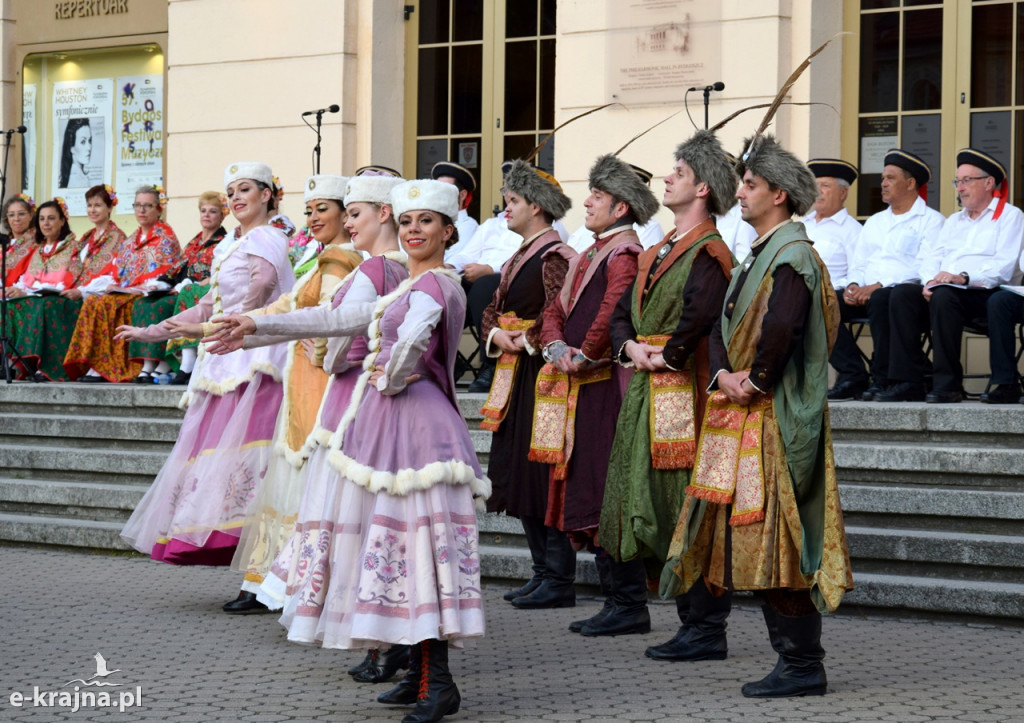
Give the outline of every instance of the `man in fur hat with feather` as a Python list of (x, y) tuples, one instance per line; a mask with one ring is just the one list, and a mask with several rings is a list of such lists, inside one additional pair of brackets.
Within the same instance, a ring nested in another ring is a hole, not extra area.
[[(598, 158), (589, 175), (590, 194), (585, 201), (585, 223), (594, 236), (593, 244), (570, 262), (565, 282), (557, 298), (545, 309), (541, 339), (546, 364), (538, 373), (530, 459), (551, 465), (546, 524), (567, 532), (578, 549), (594, 549), (615, 426), (628, 372), (612, 363), (610, 320), (616, 303), (635, 278), (641, 246), (632, 223), (645, 224), (658, 209), (658, 202), (629, 165), (611, 154)], [(644, 596), (636, 601), (630, 632), (647, 632), (651, 629), (642, 567), (637, 581)], [(546, 601), (529, 597), (513, 600), (516, 607), (534, 607)]]
[(791, 217), (808, 213), (818, 192), (811, 170), (770, 136), (760, 135), (749, 143), (739, 168), (743, 178), (737, 194), (743, 218), (759, 233), (750, 255), (729, 286), (723, 312), (712, 333), (710, 345), (711, 396), (698, 447), (694, 473), (662, 578), (661, 593), (668, 598), (704, 580), (714, 590), (760, 590), (764, 616), (779, 663), (764, 679), (742, 686), (746, 697), (783, 697), (825, 694), (827, 686), (821, 643), (821, 612), (835, 610), (852, 581), (834, 463), (827, 403), (828, 359), (839, 321), (835, 295), (826, 268), (811, 246), (804, 226)]
[[(645, 570), (655, 580), (660, 576), (690, 478), (710, 380), (708, 366), (708, 337), (721, 312), (734, 258), (716, 228), (715, 219), (734, 207), (737, 182), (733, 164), (714, 135), (703, 129), (676, 149), (673, 169), (665, 178), (664, 205), (674, 213), (674, 228), (660, 243), (640, 255), (638, 277), (621, 298), (612, 317), (611, 338), (616, 362), (635, 371), (629, 383), (618, 420), (604, 496), (598, 542), (603, 551), (596, 559), (602, 587), (609, 590), (605, 608), (583, 626), (583, 633), (597, 630), (612, 634), (629, 621), (622, 611), (628, 602), (618, 581), (624, 570)], [(647, 649), (646, 656), (661, 660), (697, 660), (725, 658), (725, 647), (701, 644), (713, 616), (711, 607), (722, 610), (720, 628), (730, 608), (730, 593), (714, 599), (702, 582), (692, 595), (680, 595), (676, 601), (682, 627), (670, 641)], [(705, 627), (686, 626), (691, 597), (696, 595), (695, 617), (704, 621)]]

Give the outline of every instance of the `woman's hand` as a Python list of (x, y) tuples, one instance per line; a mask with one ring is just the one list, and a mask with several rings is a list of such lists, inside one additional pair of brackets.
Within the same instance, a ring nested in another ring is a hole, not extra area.
[(165, 321), (165, 327), (172, 338), (183, 337), (198, 339), (202, 338), (204, 334), (202, 323), (191, 323), (172, 320)]
[(83, 297), (81, 290), (77, 288), (73, 288), (62, 291), (60, 294), (61, 297), (73, 300), (81, 300)]
[(24, 291), (17, 287), (7, 287), (6, 291), (6, 295), (8, 299), (13, 299), (20, 298), (26, 295)]
[(122, 325), (117, 328), (114, 338), (115, 341), (138, 341), (141, 335), (140, 332), (144, 329), (141, 327), (137, 327), (129, 325)]

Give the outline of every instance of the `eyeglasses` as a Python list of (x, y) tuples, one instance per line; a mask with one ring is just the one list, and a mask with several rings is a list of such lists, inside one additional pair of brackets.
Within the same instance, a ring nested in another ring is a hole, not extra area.
[(956, 178), (952, 180), (952, 184), (955, 189), (962, 185), (967, 185), (972, 182), (985, 179), (991, 176), (979, 176), (977, 177), (968, 177)]
[(137, 211), (142, 210), (148, 211), (156, 208), (156, 205), (151, 203), (147, 204), (135, 203), (132, 206), (133, 209)]

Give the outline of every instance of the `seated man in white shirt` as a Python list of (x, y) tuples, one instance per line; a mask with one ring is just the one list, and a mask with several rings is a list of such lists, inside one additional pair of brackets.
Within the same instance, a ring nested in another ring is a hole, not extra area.
[[(927, 251), (936, 241), (945, 220), (941, 214), (927, 206), (923, 197), (932, 174), (927, 164), (917, 156), (901, 149), (893, 149), (885, 156), (881, 185), (881, 198), (889, 207), (873, 215), (865, 222), (847, 271), (847, 285), (839, 299), (842, 318), (868, 317), (874, 348), (871, 364), (871, 384), (860, 398), (870, 401), (890, 387), (889, 362), (891, 340), (890, 303), (892, 293), (897, 284), (920, 281), (919, 270)], [(864, 364), (854, 344), (841, 344), (838, 339), (829, 361), (838, 369)], [(839, 334), (849, 333), (841, 325)]]
[(893, 290), (890, 314), (893, 335), (889, 374), (895, 385), (887, 392), (875, 396), (877, 401), (900, 401), (924, 395), (928, 364), (920, 341), (930, 330), (934, 371), (932, 389), (924, 398), (928, 403), (953, 403), (961, 401), (963, 372), (960, 360), (964, 325), (970, 321), (987, 319), (987, 302), (1001, 284), (1011, 284), (1018, 276), (1018, 260), (1024, 240), (1024, 213), (1006, 202), (1006, 171), (991, 155), (967, 147), (958, 153), (954, 183), (963, 209), (945, 220), (937, 242), (922, 264), (919, 275), (925, 284), (901, 284)]
[[(642, 225), (634, 223), (633, 228), (636, 232), (642, 246), (645, 250), (650, 248), (663, 240), (664, 234), (658, 221), (653, 216), (647, 223)], [(578, 253), (582, 253), (594, 243), (594, 233), (586, 228), (586, 224), (582, 224), (569, 238), (566, 243)], [(645, 185), (649, 186), (654, 174), (644, 169), (632, 164), (627, 164)]]
[(445, 251), (446, 262), (468, 244), (478, 228), (479, 223), (469, 215), (467, 210), (473, 199), (473, 194), (476, 189), (476, 179), (469, 170), (455, 163), (447, 161), (442, 161), (435, 164), (431, 170), (431, 178), (454, 185), (459, 189), (459, 213), (454, 222), (458, 232), (458, 242)]
[[(802, 221), (815, 250), (826, 266), (836, 293), (844, 322), (863, 316), (863, 311), (842, 303), (842, 292), (847, 283), (848, 268), (862, 229), (861, 224), (849, 214), (844, 206), (851, 186), (858, 176), (857, 169), (851, 164), (840, 159), (821, 158), (808, 161), (807, 165), (816, 177), (818, 193), (813, 209)], [(830, 361), (838, 374), (836, 383), (828, 393), (829, 401), (858, 399), (869, 385), (869, 376), (857, 350), (855, 340), (846, 325), (840, 325)]]

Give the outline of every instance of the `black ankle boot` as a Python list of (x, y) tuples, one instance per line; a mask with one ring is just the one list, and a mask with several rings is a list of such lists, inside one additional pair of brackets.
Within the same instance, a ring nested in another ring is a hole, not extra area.
[(222, 606), (222, 611), (232, 614), (251, 614), (266, 613), (270, 611), (266, 606), (256, 600), (256, 593), (248, 592), (243, 590), (239, 592), (238, 597)]
[(409, 667), (409, 645), (394, 645), (384, 651), (376, 651), (370, 664), (361, 672), (355, 675), (354, 679), (359, 682), (365, 682), (376, 683), (385, 682), (391, 679), (399, 669), (405, 669)]
[(774, 622), (776, 639), (772, 642), (779, 654), (779, 660), (771, 673), (760, 681), (745, 684), (740, 691), (745, 697), (768, 698), (797, 697), (811, 695), (825, 695), (827, 688), (827, 678), (822, 661), (825, 655), (820, 643), (821, 631), (821, 615), (817, 612), (799, 616), (786, 616), (765, 605), (763, 610), (770, 637)]
[(528, 595), (516, 598), (512, 601), (512, 605), (521, 609), (536, 609), (570, 607), (575, 607), (575, 590), (573, 586), (575, 579), (576, 555), (565, 533), (554, 528), (546, 527), (547, 536), (545, 554), (545, 576), (540, 585)]
[(376, 649), (369, 649), (360, 663), (352, 667), (347, 671), (350, 676), (355, 676), (367, 669), (368, 666), (372, 663), (377, 652)]
[(547, 541), (547, 530), (541, 517), (523, 516), (520, 520), (524, 531), (524, 535), (532, 558), (533, 577), (520, 587), (505, 593), (503, 599), (510, 602), (518, 597), (522, 597), (531, 593), (539, 587), (545, 575), (545, 560)]
[(588, 624), (595, 624), (605, 617), (611, 610), (613, 606), (613, 585), (610, 574), (610, 556), (601, 554), (596, 556), (595, 563), (597, 569), (601, 593), (604, 598), (603, 607), (593, 616), (584, 620), (572, 621), (568, 627), (571, 632), (578, 633)]
[(410, 646), (409, 657), (409, 667), (405, 675), (394, 688), (378, 696), (377, 701), (382, 704), (395, 705), (411, 705), (416, 703), (419, 691), (421, 675), (421, 649), (420, 644)]
[(584, 625), (580, 632), (584, 637), (607, 636), (650, 633), (651, 628), (650, 616), (647, 604), (648, 598), (645, 569), (642, 561), (638, 559), (623, 562), (615, 560), (602, 553), (601, 557), (607, 557), (612, 588), (612, 608), (603, 618)]
[(458, 712), (461, 702), (460, 693), (451, 676), (448, 664), (448, 646), (446, 641), (436, 640), (428, 640), (420, 643), (420, 675), (418, 695), (413, 711), (402, 719), (402, 723), (433, 723)]
[[(688, 603), (688, 610), (685, 623), (681, 626), (674, 637), (665, 643), (647, 648), (645, 656), (656, 660), (679, 661), (724, 660), (727, 656), (726, 620), (731, 609), (731, 592), (727, 591), (717, 598), (713, 596), (703, 580), (699, 580), (691, 588), (686, 595)], [(682, 611), (677, 607), (681, 616)]]

